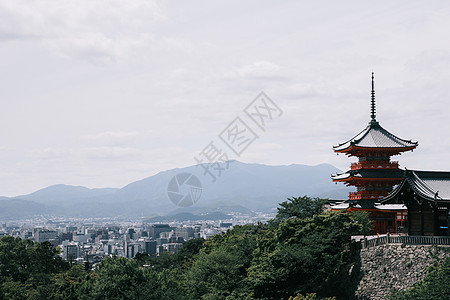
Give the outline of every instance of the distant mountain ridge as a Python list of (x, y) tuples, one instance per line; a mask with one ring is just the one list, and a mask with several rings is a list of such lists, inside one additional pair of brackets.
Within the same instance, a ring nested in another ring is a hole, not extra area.
[[(221, 212), (227, 214), (235, 211), (250, 213), (254, 211), (273, 211), (281, 201), (285, 201), (287, 197), (309, 195), (307, 196), (340, 199), (346, 198), (350, 189), (332, 183), (329, 175), (341, 171), (330, 164), (323, 164), (312, 166), (296, 164), (279, 166), (243, 163), (236, 160), (228, 163), (221, 163), (222, 173), (215, 180), (207, 174), (201, 166), (192, 166), (168, 170), (129, 184), (120, 189), (114, 188), (91, 189), (79, 186), (71, 186), (60, 184), (47, 187), (30, 194), (12, 198), (0, 197), (0, 219), (23, 217), (30, 217), (34, 215), (56, 215), (76, 217), (110, 217), (155, 216), (170, 213), (206, 213)], [(183, 208), (178, 207), (169, 200), (167, 190), (169, 181), (176, 175), (181, 173), (190, 173), (196, 176), (200, 180), (202, 187), (202, 195), (198, 202), (191, 207)]]
[(66, 200), (74, 199), (91, 198), (115, 193), (120, 188), (97, 188), (91, 189), (81, 186), (73, 186), (61, 184), (57, 184), (39, 190), (30, 194), (14, 197), (25, 200), (29, 200), (44, 204), (49, 203), (58, 203), (62, 199), (68, 199)]

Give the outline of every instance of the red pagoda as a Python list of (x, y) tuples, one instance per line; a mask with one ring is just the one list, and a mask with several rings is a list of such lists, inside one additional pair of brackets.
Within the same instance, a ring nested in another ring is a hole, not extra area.
[(367, 127), (354, 137), (346, 142), (333, 146), (333, 150), (337, 153), (344, 153), (349, 156), (353, 156), (358, 157), (358, 162), (352, 163), (349, 171), (331, 176), (334, 182), (342, 182), (348, 186), (355, 186), (358, 191), (349, 193), (349, 199), (344, 203), (333, 208), (335, 210), (345, 208), (349, 210), (364, 210), (369, 212), (371, 218), (374, 222), (374, 230), (378, 233), (399, 233), (405, 226), (407, 212), (406, 207), (399, 205), (380, 205), (380, 200), (388, 195), (392, 190), (394, 186), (401, 183), (404, 177), (404, 170), (400, 169), (397, 161), (391, 161), (392, 156), (399, 155), (403, 152), (412, 150), (419, 146), (417, 142), (401, 139), (382, 128), (376, 118), (375, 105), (374, 76), (372, 72), (371, 109), (371, 119)]

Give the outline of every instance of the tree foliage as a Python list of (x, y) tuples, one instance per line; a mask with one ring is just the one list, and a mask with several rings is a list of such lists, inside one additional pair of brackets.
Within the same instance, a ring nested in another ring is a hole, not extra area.
[(7, 236), (0, 239), (0, 298), (11, 299), (46, 299), (54, 292), (54, 275), (65, 271), (69, 269), (69, 264), (61, 259), (58, 255), (59, 251), (52, 246), (49, 242), (37, 243), (27, 240)]
[(328, 199), (312, 198), (305, 196), (301, 197), (290, 197), (285, 201), (279, 204), (280, 208), (277, 208), (278, 213), (277, 214), (276, 219), (285, 219), (294, 217), (299, 218), (309, 218), (321, 213), (324, 205)]
[(359, 233), (363, 230), (362, 225), (349, 214), (342, 212), (329, 212), (309, 218), (293, 218), (287, 219), (280, 223), (276, 229), (268, 228), (272, 235), (266, 234), (260, 242), (267, 247), (258, 247), (254, 260), (248, 271), (248, 277), (254, 288), (255, 296), (261, 298), (283, 298), (300, 293), (316, 293), (322, 296), (331, 296), (335, 295), (346, 296), (348, 291), (345, 284), (349, 269), (352, 263), (349, 251), (350, 236)]

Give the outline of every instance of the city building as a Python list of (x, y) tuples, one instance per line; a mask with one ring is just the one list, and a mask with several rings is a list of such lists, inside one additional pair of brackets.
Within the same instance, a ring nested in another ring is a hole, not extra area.
[[(60, 256), (64, 259), (76, 263), (83, 264), (88, 262), (89, 268), (95, 268), (95, 264), (105, 257), (113, 255), (132, 258), (138, 253), (146, 253), (150, 255), (158, 255), (164, 252), (176, 253), (182, 246), (184, 242), (193, 238), (203, 237), (208, 238), (214, 234), (226, 231), (231, 223), (222, 220), (220, 221), (204, 220), (200, 223), (194, 220), (180, 223), (158, 224), (125, 220), (121, 221), (89, 218), (85, 219), (58, 217), (44, 218), (38, 217), (32, 220), (20, 221), (9, 221), (0, 225), (0, 236), (11, 236), (21, 238), (30, 238), (41, 242), (47, 240), (55, 247), (60, 247), (61, 251)], [(274, 217), (266, 214), (260, 214), (249, 216), (239, 214), (233, 216), (233, 224), (247, 224), (251, 222), (264, 221)]]
[(78, 242), (74, 242), (64, 241), (62, 243), (62, 248), (63, 252), (62, 254), (62, 258), (66, 260), (70, 260), (74, 261), (80, 257), (80, 247)]
[(129, 258), (133, 258), (135, 257), (137, 253), (142, 252), (141, 244), (137, 243), (135, 243), (125, 242), (125, 256)]
[(154, 239), (155, 239), (159, 238), (161, 233), (164, 232), (171, 232), (173, 228), (171, 227), (167, 224), (154, 224), (150, 227), (149, 231), (149, 235)]
[(41, 243), (45, 241), (51, 241), (57, 239), (57, 232), (53, 230), (45, 229), (40, 229), (35, 232), (35, 241)]
[(149, 254), (153, 254), (153, 255), (157, 253), (157, 243), (155, 240), (143, 239), (142, 243), (143, 245), (143, 252)]

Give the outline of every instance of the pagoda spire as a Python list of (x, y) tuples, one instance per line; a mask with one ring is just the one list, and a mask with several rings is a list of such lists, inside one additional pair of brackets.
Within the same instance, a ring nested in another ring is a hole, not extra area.
[(376, 120), (376, 115), (375, 98), (374, 81), (374, 72), (372, 72), (372, 78), (371, 76), (372, 81), (371, 100), (371, 123), (377, 123)]

